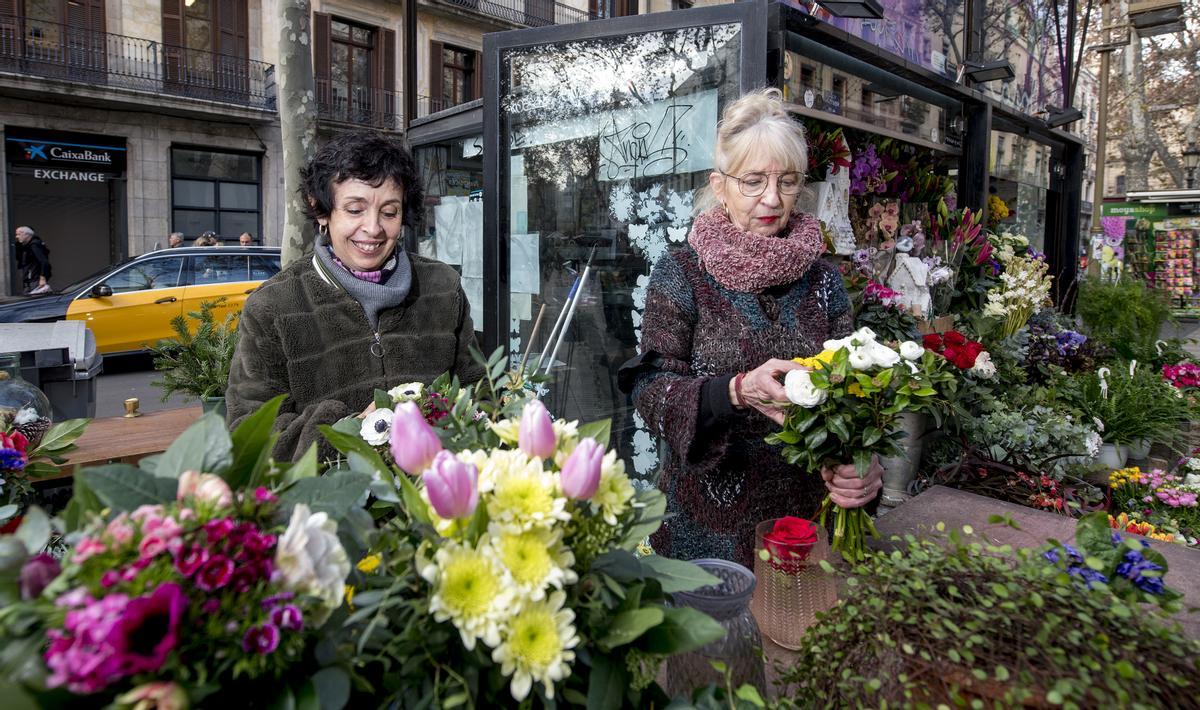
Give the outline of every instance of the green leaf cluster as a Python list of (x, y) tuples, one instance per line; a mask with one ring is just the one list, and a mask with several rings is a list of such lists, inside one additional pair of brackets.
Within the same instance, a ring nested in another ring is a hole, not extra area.
[[(1019, 550), (979, 542), (967, 529), (942, 541), (906, 536), (892, 553), (872, 555), (853, 569), (842, 600), (809, 629), (795, 661), (779, 679), (794, 691), (782, 704), (786, 707), (1016, 707), (1024, 705), (1065, 707), (1174, 707), (1200, 690), (1200, 642), (1187, 638), (1177, 624), (1124, 599), (1102, 584), (1090, 590), (1042, 557), (1041, 550)], [(1091, 536), (1108, 535), (1098, 527), (1079, 529), (1080, 545), (1091, 548)]]
[(1123, 360), (1150, 361), (1156, 356), (1155, 343), (1163, 326), (1171, 317), (1170, 305), (1163, 292), (1147, 286), (1143, 279), (1128, 277), (1115, 281), (1093, 278), (1081, 280), (1075, 309), (1082, 321), (1086, 334), (1112, 349)]

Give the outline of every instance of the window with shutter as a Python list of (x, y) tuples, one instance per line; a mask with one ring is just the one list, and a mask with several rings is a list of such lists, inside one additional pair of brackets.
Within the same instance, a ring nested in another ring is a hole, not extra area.
[(162, 0), (163, 43), (166, 89), (204, 96), (223, 96), (233, 93), (244, 93), (249, 90), (248, 45), (248, 0)]

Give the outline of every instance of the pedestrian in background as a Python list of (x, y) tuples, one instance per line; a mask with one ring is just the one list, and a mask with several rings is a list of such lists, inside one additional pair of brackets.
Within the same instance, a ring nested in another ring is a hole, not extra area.
[(219, 239), (217, 234), (212, 231), (206, 231), (194, 241), (194, 246), (219, 246)]
[(22, 275), (26, 294), (34, 295), (52, 292), (48, 282), (51, 275), (51, 264), (48, 256), (49, 250), (39, 236), (29, 226), (20, 226), (15, 229), (15, 236), (17, 244), (17, 265)]
[(173, 232), (169, 235), (168, 242), (168, 248), (174, 248), (181, 247), (184, 242), (184, 234), (181, 232)]
[(244, 247), (248, 247), (253, 245), (253, 239), (252, 235), (248, 232), (243, 232), (239, 238), (239, 244)]

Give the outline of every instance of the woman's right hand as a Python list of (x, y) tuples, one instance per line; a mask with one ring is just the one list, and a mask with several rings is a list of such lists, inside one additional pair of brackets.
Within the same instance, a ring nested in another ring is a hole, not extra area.
[[(789, 405), (784, 387), (779, 378), (790, 371), (807, 369), (803, 366), (789, 360), (771, 359), (744, 375), (741, 382), (741, 398), (745, 406), (753, 408), (763, 415), (782, 426), (786, 415), (786, 409)], [(736, 377), (731, 382), (731, 400), (735, 407), (739, 406), (735, 389)]]

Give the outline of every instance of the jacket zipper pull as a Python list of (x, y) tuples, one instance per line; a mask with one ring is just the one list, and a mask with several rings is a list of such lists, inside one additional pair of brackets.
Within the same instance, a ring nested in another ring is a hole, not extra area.
[(375, 342), (370, 347), (371, 354), (378, 358), (383, 359), (384, 353), (380, 333), (377, 331), (373, 333)]

